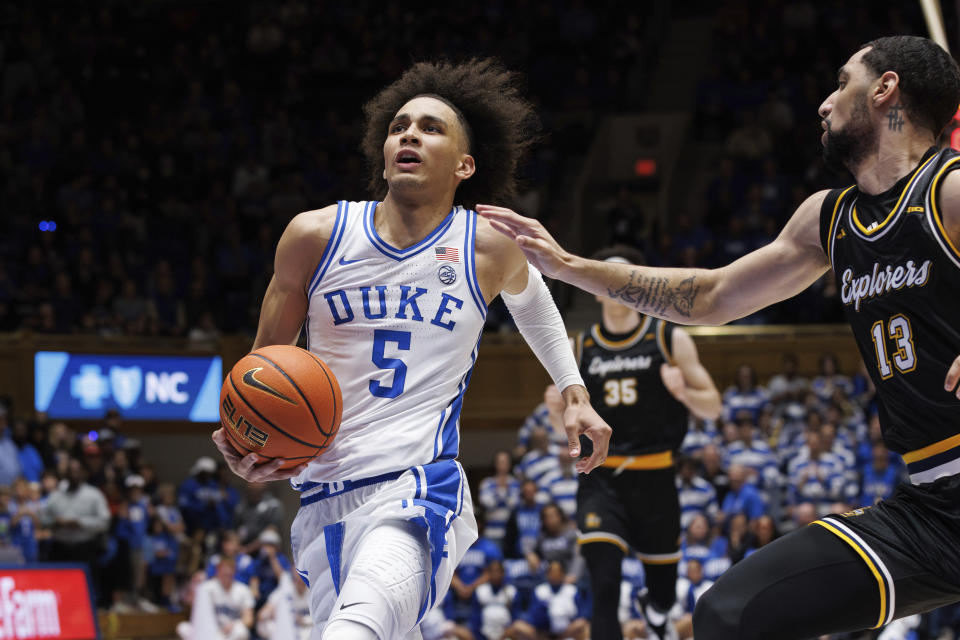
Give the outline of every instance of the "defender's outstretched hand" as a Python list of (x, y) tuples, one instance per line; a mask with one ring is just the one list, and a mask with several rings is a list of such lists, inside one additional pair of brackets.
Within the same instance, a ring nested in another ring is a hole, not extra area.
[(477, 204), (476, 212), (488, 220), (493, 228), (513, 239), (525, 255), (528, 261), (532, 264), (545, 276), (562, 279), (560, 274), (567, 265), (572, 255), (565, 251), (537, 220), (522, 216), (507, 208), (491, 205)]
[(595, 411), (590, 403), (589, 397), (584, 387), (577, 385), (573, 385), (564, 389), (562, 394), (566, 405), (563, 415), (564, 425), (568, 440), (569, 452), (571, 457), (576, 457), (580, 455), (579, 435), (585, 435), (593, 442), (593, 452), (590, 457), (578, 460), (575, 467), (579, 473), (588, 473), (604, 462), (607, 456), (612, 430)]
[(957, 356), (951, 365), (945, 378), (945, 390), (949, 392), (955, 392), (956, 397), (960, 400), (960, 388), (958, 388), (958, 383), (960, 383), (960, 356)]
[(260, 458), (254, 452), (242, 457), (230, 443), (222, 428), (213, 432), (212, 439), (224, 458), (232, 472), (249, 482), (266, 482), (276, 480), (284, 480), (293, 477), (307, 467), (306, 462), (292, 469), (279, 470), (285, 461), (279, 459), (260, 464)]

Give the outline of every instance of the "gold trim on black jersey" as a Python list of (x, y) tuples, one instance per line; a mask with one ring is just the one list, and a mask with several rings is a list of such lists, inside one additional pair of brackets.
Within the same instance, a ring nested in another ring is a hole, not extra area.
[(604, 338), (599, 324), (593, 325), (590, 330), (591, 335), (599, 345), (609, 350), (623, 350), (636, 345), (647, 331), (652, 320), (651, 316), (643, 316), (643, 321), (638, 325), (637, 329), (626, 338), (618, 341), (612, 341)]
[(841, 203), (845, 195), (857, 185), (852, 185), (841, 192), (835, 203), (830, 222), (827, 246), (827, 252), (828, 260), (832, 266), (833, 264), (833, 246), (836, 239), (836, 231), (838, 226), (838, 219), (837, 214), (840, 208)]
[(946, 174), (948, 169), (951, 165), (960, 161), (960, 157), (955, 157), (944, 164), (934, 178), (931, 184), (929, 195), (931, 228), (934, 232), (934, 235), (945, 252), (958, 267), (960, 267), (960, 250), (954, 245), (943, 224), (941, 215), (937, 207), (936, 191), (940, 179)]
[(674, 366), (674, 361), (672, 357), (672, 350), (666, 343), (665, 332), (666, 324), (662, 319), (658, 321), (658, 325), (656, 329), (656, 335), (658, 346), (664, 358), (669, 365)]
[(860, 222), (857, 216), (856, 201), (851, 208), (851, 219), (856, 229), (865, 237), (869, 238), (883, 229), (894, 219), (899, 212), (903, 203), (917, 181), (918, 177), (922, 174), (934, 159), (939, 157), (940, 153), (935, 153), (922, 164), (915, 172), (903, 189), (896, 204), (883, 221), (869, 229)]

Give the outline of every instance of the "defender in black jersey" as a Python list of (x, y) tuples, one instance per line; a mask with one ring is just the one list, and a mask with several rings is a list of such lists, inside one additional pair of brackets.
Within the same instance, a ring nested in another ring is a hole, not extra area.
[[(648, 627), (659, 638), (675, 637), (665, 616), (675, 601), (680, 528), (680, 514), (673, 459), (686, 433), (689, 411), (702, 418), (717, 418), (721, 409), (721, 398), (708, 372), (701, 366), (695, 345), (687, 333), (672, 323), (640, 314), (635, 309), (599, 296), (603, 320), (576, 338), (579, 367), (594, 408), (613, 429), (608, 457), (601, 467), (579, 481), (577, 511), (581, 550), (589, 568), (593, 598), (591, 630), (593, 640), (621, 639), (617, 611), (620, 602), (621, 562), (631, 548), (644, 563), (648, 592), (643, 603)], [(598, 252), (596, 259), (629, 264), (645, 264), (641, 253), (632, 247), (618, 246)], [(584, 451), (592, 445), (585, 439), (581, 444)]]
[(872, 507), (829, 516), (769, 544), (728, 570), (697, 604), (693, 623), (697, 640), (720, 638), (808, 638), (830, 633), (882, 626), (891, 620), (960, 600), (960, 265), (960, 178), (958, 153), (936, 149), (937, 138), (960, 104), (960, 68), (946, 52), (926, 38), (899, 36), (877, 39), (863, 46), (839, 69), (837, 89), (820, 105), (825, 160), (849, 168), (857, 183), (843, 190), (818, 192), (802, 203), (775, 241), (718, 270), (655, 269), (587, 260), (566, 253), (538, 223), (501, 208), (477, 207), (515, 241), (542, 273), (629, 304), (639, 311), (674, 321), (722, 324), (800, 292), (832, 267), (847, 316), (876, 387), (884, 441), (906, 461), (911, 481), (898, 487), (893, 497)]

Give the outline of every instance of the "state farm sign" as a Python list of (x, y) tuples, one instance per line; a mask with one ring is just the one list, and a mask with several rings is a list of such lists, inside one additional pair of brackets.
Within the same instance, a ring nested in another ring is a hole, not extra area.
[(0, 567), (0, 640), (23, 640), (46, 639), (73, 640), (94, 640), (98, 637), (86, 574), (82, 567), (74, 567), (34, 565), (30, 567)]

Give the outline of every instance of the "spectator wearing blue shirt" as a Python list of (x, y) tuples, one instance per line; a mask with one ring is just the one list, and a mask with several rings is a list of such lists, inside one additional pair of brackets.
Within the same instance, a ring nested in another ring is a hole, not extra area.
[(751, 471), (750, 478), (751, 483), (763, 489), (776, 488), (779, 484), (779, 473), (777, 459), (767, 442), (758, 436), (758, 431), (749, 413), (744, 410), (737, 416), (736, 425), (736, 440), (730, 443), (725, 450), (725, 454), (727, 465), (739, 464), (745, 466)]
[(191, 476), (180, 485), (178, 493), (178, 504), (189, 534), (197, 531), (214, 532), (220, 530), (229, 519), (225, 496), (215, 476), (217, 469), (216, 463), (212, 458), (204, 456), (197, 459), (191, 470)]
[(716, 445), (721, 442), (721, 438), (717, 428), (716, 421), (707, 419), (697, 418), (691, 415), (690, 426), (681, 445), (681, 453), (687, 456), (699, 459), (702, 455), (704, 448), (711, 444)]
[(181, 513), (177, 505), (176, 489), (172, 484), (164, 483), (158, 486), (156, 498), (155, 514), (161, 521), (167, 531), (179, 540), (185, 534), (185, 524)]
[(498, 544), (502, 544), (506, 529), (507, 522), (513, 509), (519, 504), (521, 482), (512, 473), (512, 460), (509, 453), (505, 450), (499, 450), (494, 455), (493, 461), (494, 475), (483, 479), (479, 484), (477, 502), (484, 509), (486, 524), (481, 533)]
[(129, 544), (133, 574), (133, 590), (139, 594), (146, 586), (146, 567), (143, 554), (144, 543), (148, 534), (150, 517), (152, 516), (153, 508), (148, 497), (144, 493), (144, 480), (139, 474), (129, 474), (123, 482), (126, 488), (127, 510), (127, 515), (130, 525), (130, 533)]
[(21, 419), (17, 419), (13, 423), (11, 430), (11, 439), (18, 450), (18, 460), (21, 474), (28, 482), (38, 482), (44, 469), (44, 463), (41, 455), (29, 440), (29, 434), (27, 422)]
[(870, 506), (875, 504), (880, 500), (891, 497), (895, 488), (905, 478), (902, 466), (892, 464), (890, 460), (890, 453), (882, 441), (873, 443), (872, 450), (872, 459), (871, 463), (863, 467), (860, 489), (859, 506)]
[(674, 623), (679, 637), (693, 638), (693, 629), (692, 616), (697, 600), (713, 585), (713, 581), (705, 578), (704, 569), (700, 562), (696, 560), (692, 560), (687, 564), (685, 573), (678, 579), (676, 587), (677, 591), (676, 603), (670, 617), (676, 619)]
[(220, 553), (214, 554), (208, 559), (205, 572), (208, 579), (217, 576), (217, 568), (221, 560), (226, 557), (234, 559), (235, 573), (234, 579), (248, 586), (254, 576), (255, 568), (253, 558), (246, 553), (242, 552), (240, 544), (241, 540), (237, 531), (229, 530), (222, 534), (220, 545)]
[(723, 410), (723, 416), (725, 420), (732, 421), (743, 411), (748, 412), (754, 424), (759, 422), (760, 414), (769, 401), (768, 395), (765, 389), (758, 385), (756, 373), (753, 367), (748, 364), (742, 364), (737, 368), (736, 383), (725, 391), (722, 398)]
[[(475, 593), (477, 588), (489, 580), (487, 569), (491, 562), (500, 562), (504, 559), (500, 547), (493, 541), (481, 535), (466, 552), (458, 565), (451, 582), (450, 593), (448, 597), (447, 618), (454, 620), (459, 623), (469, 622), (475, 612)], [(482, 527), (484, 517), (483, 512), (478, 510), (475, 515), (478, 523), (478, 528)]]
[(822, 403), (827, 404), (833, 399), (836, 392), (840, 391), (843, 398), (850, 398), (853, 392), (853, 384), (849, 377), (839, 373), (837, 357), (830, 352), (821, 356), (820, 361), (820, 374), (811, 381), (811, 390), (815, 393)]
[(576, 586), (564, 581), (568, 571), (561, 561), (552, 561), (547, 570), (546, 581), (538, 585), (534, 590), (531, 605), (508, 630), (504, 636), (521, 640), (535, 640), (539, 633), (545, 633), (555, 637), (582, 640), (589, 638), (589, 620), (590, 612), (587, 603)]
[(706, 517), (701, 514), (696, 514), (692, 519), (685, 531), (680, 543), (681, 560), (678, 566), (678, 574), (683, 575), (686, 571), (687, 562), (694, 560), (699, 561), (705, 569), (709, 568), (708, 578), (714, 579), (731, 565), (726, 555), (728, 543), (727, 538), (712, 536), (710, 525)]
[(567, 518), (575, 519), (577, 508), (577, 493), (579, 484), (578, 475), (575, 469), (576, 459), (572, 458), (567, 455), (557, 456), (561, 474), (550, 483), (548, 493), (551, 501), (557, 504)]
[(758, 489), (748, 482), (748, 470), (744, 465), (734, 464), (729, 469), (730, 488), (725, 497), (721, 506), (719, 520), (725, 520), (739, 513), (744, 514), (749, 520), (753, 520), (764, 514), (766, 509), (763, 499)]
[(716, 518), (718, 504), (715, 487), (697, 475), (699, 465), (695, 459), (684, 456), (678, 462), (677, 488), (681, 512), (681, 529), (686, 529), (695, 515), (702, 514), (711, 520)]
[(149, 532), (144, 543), (144, 559), (147, 569), (147, 589), (151, 600), (165, 607), (172, 607), (171, 597), (175, 588), (176, 568), (179, 555), (179, 543), (176, 537), (167, 528), (161, 518), (154, 516), (150, 521)]
[(788, 464), (788, 502), (791, 507), (802, 502), (812, 502), (816, 504), (820, 513), (824, 514), (829, 512), (829, 504), (843, 498), (843, 491), (846, 480), (843, 463), (838, 457), (824, 450), (823, 439), (820, 431), (808, 431), (807, 436), (807, 444), (798, 456)]
[(539, 494), (536, 482), (528, 479), (524, 481), (521, 487), (521, 499), (508, 520), (502, 549), (505, 557), (510, 558), (526, 558), (527, 554), (535, 549), (540, 531), (541, 524), (540, 511), (542, 503), (539, 499)]
[(547, 492), (552, 481), (561, 475), (559, 460), (556, 454), (552, 453), (549, 448), (548, 430), (538, 427), (533, 430), (530, 440), (530, 449), (519, 462), (517, 470), (525, 478), (535, 481), (539, 490)]
[(506, 583), (503, 563), (499, 560), (491, 560), (486, 569), (488, 580), (476, 588), (473, 607), (472, 628), (475, 636), (484, 640), (500, 640), (514, 619), (520, 615), (519, 601), (517, 589), (514, 585)]
[(253, 576), (250, 582), (250, 586), (256, 600), (256, 608), (259, 609), (266, 601), (269, 596), (277, 587), (282, 576), (291, 570), (291, 564), (288, 558), (280, 551), (282, 541), (279, 533), (275, 527), (269, 526), (258, 536), (256, 545), (260, 548), (253, 554)]
[(37, 533), (39, 521), (39, 510), (40, 506), (38, 502), (30, 499), (31, 490), (30, 485), (22, 478), (17, 481), (14, 494), (16, 498), (15, 504), (12, 505), (13, 513), (11, 532), (12, 543), (19, 548), (26, 562), (36, 562), (39, 557), (39, 543)]

